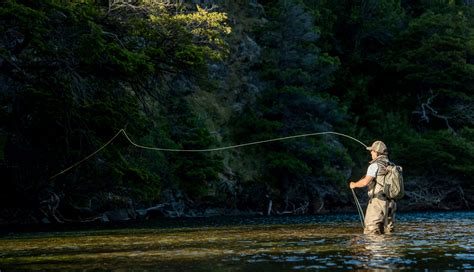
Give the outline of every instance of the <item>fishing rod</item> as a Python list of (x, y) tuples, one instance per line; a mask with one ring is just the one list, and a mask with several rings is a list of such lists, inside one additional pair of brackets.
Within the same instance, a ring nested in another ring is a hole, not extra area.
[(364, 224), (365, 219), (364, 216), (363, 211), (359, 202), (356, 194), (353, 188), (351, 188), (352, 193), (354, 198), (354, 200), (356, 204), (357, 210), (358, 211), (361, 222), (362, 227), (365, 228), (365, 222)]

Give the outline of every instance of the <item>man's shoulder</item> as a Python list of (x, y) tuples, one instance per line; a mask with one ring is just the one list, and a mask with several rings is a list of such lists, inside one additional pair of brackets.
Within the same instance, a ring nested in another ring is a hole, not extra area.
[(373, 162), (369, 164), (369, 168), (372, 168), (370, 167), (374, 168), (378, 168), (379, 166), (377, 162)]
[(371, 163), (368, 168), (367, 173), (366, 175), (369, 176), (375, 177), (377, 173), (378, 169), (378, 164), (376, 163)]

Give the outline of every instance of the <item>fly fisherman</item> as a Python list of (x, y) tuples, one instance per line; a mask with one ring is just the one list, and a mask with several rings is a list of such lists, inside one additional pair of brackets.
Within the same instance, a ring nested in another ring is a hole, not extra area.
[(369, 166), (365, 177), (356, 182), (349, 182), (350, 189), (368, 186), (368, 190), (369, 200), (365, 217), (365, 225), (364, 234), (378, 234), (389, 233), (393, 231), (394, 217), (396, 209), (396, 202), (387, 198), (383, 191), (384, 177), (387, 173), (386, 167), (388, 164), (388, 151), (386, 145), (381, 141), (375, 141), (371, 146), (366, 149), (370, 151), (372, 160)]

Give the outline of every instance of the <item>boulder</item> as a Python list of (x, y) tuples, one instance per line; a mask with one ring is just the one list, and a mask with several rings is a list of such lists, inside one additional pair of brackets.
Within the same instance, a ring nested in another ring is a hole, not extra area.
[(132, 219), (135, 219), (136, 216), (135, 211), (132, 211), (128, 209), (118, 209), (120, 210), (108, 211), (104, 213), (102, 221), (106, 222), (109, 221), (113, 222), (122, 221), (128, 221)]

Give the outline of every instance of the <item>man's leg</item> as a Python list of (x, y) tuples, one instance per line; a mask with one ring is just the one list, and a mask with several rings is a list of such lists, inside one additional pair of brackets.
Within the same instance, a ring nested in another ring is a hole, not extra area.
[(386, 201), (381, 200), (377, 198), (373, 198), (369, 203), (367, 207), (365, 219), (365, 225), (364, 234), (383, 234), (384, 230), (384, 219)]
[(395, 217), (396, 207), (396, 202), (393, 200), (392, 200), (388, 203), (387, 218), (387, 223), (385, 227), (385, 232), (388, 233), (392, 233), (394, 230)]

